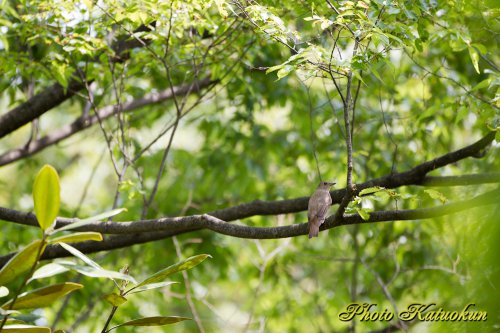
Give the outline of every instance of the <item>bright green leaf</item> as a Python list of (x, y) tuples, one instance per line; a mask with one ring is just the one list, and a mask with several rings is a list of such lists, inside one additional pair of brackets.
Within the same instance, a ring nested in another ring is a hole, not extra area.
[(369, 216), (369, 212), (365, 209), (361, 208), (356, 208), (356, 212), (360, 215), (362, 219), (366, 221), (369, 220), (370, 214)]
[(36, 264), (39, 254), (41, 255), (46, 246), (47, 245), (40, 240), (35, 240), (23, 249), (16, 253), (16, 255), (11, 258), (0, 271), (0, 285), (5, 285), (18, 277), (23, 273), (30, 269)]
[(367, 195), (370, 194), (378, 192), (384, 189), (384, 188), (377, 186), (373, 187), (371, 187), (364, 189), (359, 192), (359, 196)]
[[(58, 299), (71, 292), (75, 290), (83, 288), (83, 285), (75, 283), (70, 282), (62, 283), (40, 288), (20, 295), (14, 304), (12, 309), (28, 309), (46, 307)], [(10, 301), (1, 306), (6, 309), (10, 305), (11, 301)]]
[(58, 237), (51, 240), (49, 240), (49, 243), (53, 244), (61, 242), (69, 243), (73, 243), (91, 240), (94, 241), (102, 241), (103, 239), (102, 235), (100, 233), (96, 232), (81, 232), (79, 233), (75, 233)]
[(469, 54), (472, 61), (474, 67), (477, 73), (480, 74), (479, 63), (478, 65), (479, 59), (479, 55), (475, 48), (469, 46), (468, 48), (469, 50)]
[(44, 165), (35, 178), (33, 189), (33, 196), (35, 213), (40, 227), (44, 230), (48, 229), (54, 222), (59, 211), (60, 203), (60, 192), (59, 177), (57, 172), (51, 165)]
[(442, 204), (446, 203), (447, 199), (442, 193), (436, 190), (432, 189), (427, 189), (423, 191), (428, 194), (431, 198), (440, 200)]
[(201, 254), (189, 258), (180, 262), (170, 266), (162, 270), (157, 272), (134, 287), (127, 291), (127, 293), (139, 287), (159, 282), (163, 280), (167, 277), (175, 273), (192, 268), (204, 261), (207, 258), (212, 256), (206, 254)]
[(104, 299), (113, 306), (118, 307), (126, 302), (127, 302), (127, 298), (125, 298), (125, 297), (115, 293), (110, 293), (112, 294), (107, 294), (103, 296), (103, 300)]

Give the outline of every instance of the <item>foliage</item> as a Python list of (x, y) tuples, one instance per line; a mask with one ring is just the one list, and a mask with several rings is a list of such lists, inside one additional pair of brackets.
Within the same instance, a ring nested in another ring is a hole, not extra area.
[[(73, 293), (59, 314), (58, 306), (31, 314), (65, 329), (78, 322), (77, 331), (101, 331), (112, 305), (116, 322), (134, 324), (138, 318), (157, 324), (189, 317), (196, 319), (177, 324), (174, 331), (241, 332), (251, 331), (282, 332), (375, 331), (399, 322), (341, 322), (337, 316), (351, 302), (377, 303), (377, 309), (404, 310), (411, 303), (436, 303), (445, 309), (461, 309), (468, 303), (476, 303), (476, 309), (488, 311), (487, 323), (410, 323), (423, 331), (487, 331), (499, 324), (497, 271), (494, 256), (498, 249), (494, 223), (499, 209), (490, 205), (430, 219), (357, 224), (320, 233), (319, 239), (246, 240), (228, 237), (208, 231), (194, 231), (169, 240), (131, 246), (90, 257), (67, 243), (103, 239), (99, 233), (71, 231), (98, 221), (132, 221), (201, 214), (257, 200), (275, 201), (311, 195), (319, 179), (336, 180), (338, 189), (347, 187), (345, 110), (351, 120), (353, 181), (359, 183), (400, 172), (467, 145), (493, 130), (498, 140), (484, 153), (432, 171), (431, 176), (488, 175), (500, 169), (498, 156), (499, 90), (498, 9), (494, 1), (374, 0), (338, 1), (226, 1), (222, 0), (160, 1), (6, 1), (0, 5), (0, 117), (58, 83), (69, 97), (39, 117), (35, 125), (22, 127), (1, 139), (0, 206), (22, 211), (35, 211), (42, 230), (2, 222), (2, 255), (23, 248), (0, 272), (2, 302), (18, 296), (24, 287), (34, 290), (75, 280), (85, 287)], [(426, 187), (416, 184), (394, 188), (371, 187), (356, 194), (346, 208), (346, 214), (358, 214), (366, 222), (375, 211), (395, 211), (437, 207), (469, 199), (496, 188), (498, 180), (464, 186)], [(282, 215), (266, 214), (253, 216), (238, 222), (249, 226), (268, 227), (306, 222), (306, 213), (296, 211)], [(57, 259), (35, 271), (42, 253), (48, 244), (60, 244), (79, 261)], [(163, 280), (171, 273), (190, 268), (207, 257), (196, 253), (210, 253), (213, 260), (182, 276), (185, 288)], [(56, 216), (94, 216), (61, 229), (51, 230)], [(150, 276), (137, 282), (127, 273), (104, 268), (128, 266), (133, 275)], [(59, 135), (63, 138), (32, 154), (26, 151)], [(104, 277), (128, 282), (117, 282), (118, 292), (94, 277)], [(31, 192), (32, 178), (41, 169), (33, 190), (35, 205), (26, 194)], [(186, 262), (163, 268), (173, 257)], [(161, 288), (162, 293), (144, 294), (135, 292)], [(181, 87), (186, 93), (162, 99)], [(180, 313), (182, 317), (162, 317), (160, 313)], [(105, 295), (105, 302), (92, 295), (97, 290)], [(118, 331), (131, 332), (136, 328), (121, 325)], [(52, 196), (34, 195), (48, 188)], [(19, 149), (21, 157), (9, 160)], [(59, 176), (63, 198), (58, 194)], [(35, 316), (24, 321), (34, 325)], [(82, 89), (71, 90), (79, 82)], [(41, 167), (49, 161), (54, 167)]]

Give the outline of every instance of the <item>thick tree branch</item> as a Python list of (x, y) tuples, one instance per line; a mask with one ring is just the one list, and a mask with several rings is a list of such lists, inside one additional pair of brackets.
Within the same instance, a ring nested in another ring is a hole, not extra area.
[[(308, 227), (307, 223), (276, 227), (252, 227), (228, 223), (208, 214), (184, 217), (170, 218), (132, 222), (124, 222), (116, 223), (108, 222), (100, 223), (109, 227), (113, 225), (118, 227), (122, 225), (130, 230), (148, 230), (148, 232), (126, 235), (114, 235), (106, 237), (103, 242), (86, 242), (75, 244), (76, 248), (85, 253), (89, 253), (114, 249), (157, 240), (200, 229), (208, 229), (218, 233), (234, 237), (253, 239), (270, 239), (294, 237), (308, 234)], [(342, 221), (335, 221), (335, 216), (330, 216), (322, 226), (320, 230), (325, 230), (344, 225), (348, 225), (375, 222), (386, 222), (398, 220), (412, 220), (433, 218), (453, 214), (476, 207), (498, 203), (500, 196), (500, 188), (480, 195), (474, 198), (436, 207), (411, 210), (386, 211), (372, 212), (369, 219), (365, 221), (357, 214), (345, 216)], [(46, 249), (41, 259), (50, 259), (67, 256), (67, 252), (57, 245), (50, 245)], [(13, 254), (0, 257), (0, 268), (4, 265)], [(94, 230), (91, 225), (81, 228), (87, 230)]]
[[(100, 222), (85, 226), (78, 230), (94, 230), (104, 233), (131, 233), (145, 231), (141, 233), (125, 235), (115, 235), (107, 237), (104, 242), (87, 242), (76, 245), (80, 250), (86, 253), (112, 249), (148, 242), (199, 229), (205, 228), (228, 235), (245, 238), (277, 238), (298, 236), (307, 233), (307, 224), (297, 224), (289, 226), (273, 228), (255, 228), (227, 223), (227, 222), (256, 215), (274, 215), (299, 212), (307, 209), (308, 196), (289, 200), (271, 201), (256, 201), (200, 215), (181, 217), (166, 218), (155, 220), (131, 222)], [(368, 181), (357, 186), (356, 192), (365, 188), (376, 186), (391, 188), (408, 185), (424, 185), (427, 179), (426, 174), (435, 169), (471, 156), (478, 156), (491, 142), (495, 136), (495, 132), (491, 132), (475, 143), (466, 147), (421, 164), (406, 172), (393, 174)], [(446, 215), (476, 206), (498, 202), (499, 189), (474, 199), (452, 204), (444, 205), (440, 207), (398, 211), (376, 212), (370, 214), (369, 222), (418, 219)], [(30, 213), (23, 213), (0, 207), (0, 219), (27, 225), (37, 225), (35, 216)], [(341, 225), (360, 223), (364, 222), (359, 215), (348, 215), (341, 219), (330, 216), (322, 226), (322, 230)], [(43, 258), (51, 258), (64, 255), (60, 249), (48, 248)], [(334, 203), (339, 203), (345, 195), (345, 189), (330, 192)], [(59, 228), (76, 220), (59, 218), (55, 227)], [(9, 256), (0, 257), (0, 264), (5, 262)], [(437, 181), (433, 176), (432, 181)], [(456, 184), (460, 182), (455, 179)], [(484, 180), (489, 183), (489, 179)]]
[[(8, 164), (32, 155), (71, 136), (96, 124), (99, 119), (103, 120), (108, 118), (115, 114), (117, 106), (111, 105), (102, 108), (97, 111), (97, 115), (82, 117), (78, 118), (74, 122), (54, 131), (47, 135), (37, 140), (32, 142), (24, 148), (14, 149), (6, 152), (0, 156), (0, 166)], [(218, 82), (205, 78), (197, 82), (176, 87), (172, 89), (169, 88), (157, 93), (150, 94), (142, 98), (127, 102), (122, 104), (121, 112), (129, 112), (143, 107), (149, 105), (157, 103), (170, 99), (175, 95), (179, 96), (191, 93), (195, 93), (206, 87)]]
[[(85, 88), (85, 84), (79, 80), (72, 79), (66, 89), (57, 83), (45, 89), (28, 100), (0, 117), (0, 138), (9, 134), (26, 124), (34, 120), (71, 97), (77, 92)], [(128, 51), (127, 47), (137, 47), (142, 45), (127, 42), (128, 36), (122, 38), (111, 47), (121, 53), (112, 59), (113, 62), (122, 62), (127, 58), (122, 56)], [(133, 32), (137, 32), (150, 30), (150, 28), (143, 25)]]
[[(366, 188), (377, 186), (388, 188), (396, 188), (401, 186), (414, 185), (422, 185), (426, 186), (428, 183), (445, 182), (437, 180), (444, 178), (450, 183), (450, 177), (429, 177), (425, 174), (435, 169), (471, 156), (476, 156), (486, 148), (495, 137), (495, 132), (491, 132), (475, 143), (463, 148), (423, 163), (406, 172), (391, 174), (362, 183), (357, 185), (356, 192)], [(224, 221), (232, 221), (258, 215), (274, 215), (301, 212), (307, 210), (309, 197), (301, 197), (292, 199), (272, 201), (265, 201), (257, 200), (231, 207), (207, 213)], [(25, 225), (37, 226), (36, 218), (33, 214), (20, 212), (6, 208), (0, 207), (0, 219)], [(469, 175), (461, 176), (470, 181), (475, 178), (477, 184), (481, 178), (484, 183), (496, 183), (499, 177), (497, 173), (484, 175)], [(332, 199), (333, 203), (340, 203), (345, 193), (345, 189), (340, 189), (331, 192)], [(76, 219), (58, 218), (56, 228), (59, 228), (63, 226), (76, 221)], [(463, 183), (459, 175), (453, 178), (453, 184), (458, 185)], [(98, 232), (106, 233), (105, 229)]]

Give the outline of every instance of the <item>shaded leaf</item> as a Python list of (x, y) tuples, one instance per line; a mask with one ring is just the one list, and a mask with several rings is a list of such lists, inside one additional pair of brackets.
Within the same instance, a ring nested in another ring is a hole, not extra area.
[(156, 316), (154, 317), (146, 317), (133, 320), (127, 322), (116, 326), (107, 331), (110, 331), (116, 328), (124, 326), (160, 326), (177, 323), (183, 321), (192, 319), (185, 317), (171, 316), (167, 317), (161, 316)]
[[(70, 282), (62, 283), (40, 288), (20, 295), (14, 304), (12, 309), (27, 309), (45, 307), (49, 305), (58, 299), (71, 292), (75, 290), (83, 288), (83, 285), (75, 283)], [(8, 308), (11, 302), (10, 301), (1, 306), (4, 308)]]
[(46, 327), (42, 327), (29, 325), (7, 325), (2, 328), (2, 332), (15, 333), (49, 333), (51, 332), (50, 328)]
[[(0, 271), (0, 285), (4, 285), (15, 279), (20, 275), (28, 270), (34, 266), (38, 258), (38, 254), (41, 254), (45, 248), (46, 244), (41, 242), (43, 240), (35, 240), (23, 249), (16, 253), (16, 255), (10, 259), (7, 263)], [(41, 246), (43, 248), (40, 250)]]

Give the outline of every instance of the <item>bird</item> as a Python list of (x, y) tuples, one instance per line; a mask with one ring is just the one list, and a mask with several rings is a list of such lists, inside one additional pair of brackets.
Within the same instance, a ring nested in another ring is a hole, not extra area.
[(315, 192), (311, 196), (309, 200), (308, 207), (309, 239), (318, 236), (320, 226), (324, 223), (328, 210), (332, 204), (332, 200), (330, 195), (329, 190), (332, 186), (336, 184), (335, 182), (327, 182), (321, 181), (318, 186)]

